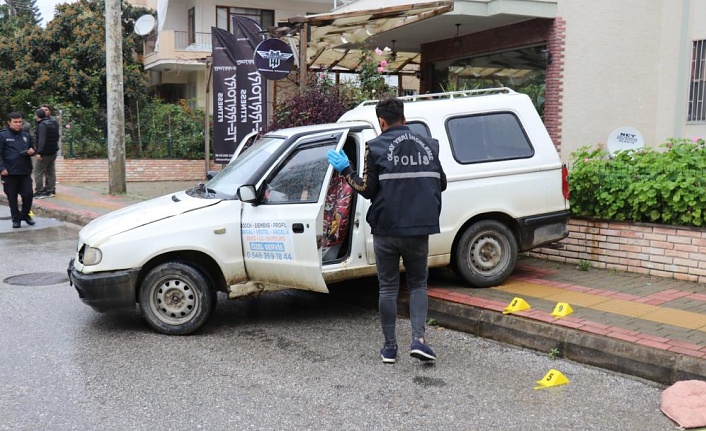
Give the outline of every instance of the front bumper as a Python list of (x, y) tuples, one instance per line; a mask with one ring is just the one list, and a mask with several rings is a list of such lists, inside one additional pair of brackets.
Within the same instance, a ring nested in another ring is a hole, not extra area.
[(71, 259), (67, 271), (70, 285), (75, 287), (82, 301), (99, 312), (128, 308), (133, 308), (136, 303), (136, 282), (139, 270), (125, 270), (91, 274), (84, 274), (77, 271), (74, 266), (74, 259)]

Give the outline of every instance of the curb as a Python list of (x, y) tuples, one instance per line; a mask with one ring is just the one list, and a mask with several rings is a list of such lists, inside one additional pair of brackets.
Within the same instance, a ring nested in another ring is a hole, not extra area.
[[(94, 219), (100, 216), (102, 214), (86, 211), (84, 215), (77, 212), (68, 211), (64, 208), (59, 207), (53, 208), (50, 207), (51, 204), (47, 202), (41, 204), (34, 202), (32, 208), (34, 214), (42, 217), (51, 218), (81, 226), (84, 226)], [(8, 205), (7, 197), (3, 194), (0, 198), (0, 204), (4, 205)]]
[[(478, 337), (485, 338), (545, 353), (555, 349), (561, 352), (560, 357), (576, 362), (642, 378), (665, 385), (670, 385), (678, 381), (695, 379), (706, 380), (706, 361), (686, 355), (667, 351), (626, 341), (609, 338), (566, 327), (562, 327), (514, 315), (505, 315), (495, 311), (458, 304), (430, 297), (428, 301), (429, 305), (429, 317), (436, 319), (439, 325), (471, 334)], [(400, 314), (409, 317), (407, 312), (409, 305), (408, 298), (400, 296)]]

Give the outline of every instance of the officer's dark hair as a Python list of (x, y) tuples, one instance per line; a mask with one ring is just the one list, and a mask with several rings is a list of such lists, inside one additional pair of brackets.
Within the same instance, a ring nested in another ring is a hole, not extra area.
[(382, 118), (384, 120), (390, 125), (401, 123), (404, 121), (404, 108), (402, 100), (399, 99), (393, 96), (387, 96), (379, 101), (376, 106), (376, 114), (378, 118)]
[(14, 111), (16, 112), (12, 112), (7, 115), (7, 121), (9, 121), (13, 119), (21, 119), (23, 118), (23, 114), (20, 112)]

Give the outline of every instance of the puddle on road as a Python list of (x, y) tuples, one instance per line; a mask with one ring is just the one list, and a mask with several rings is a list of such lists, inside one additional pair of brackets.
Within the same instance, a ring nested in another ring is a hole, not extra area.
[(17, 275), (9, 277), (3, 280), (5, 284), (34, 287), (39, 286), (46, 286), (68, 282), (68, 277), (66, 273), (54, 272), (39, 272), (37, 273), (33, 273)]
[(421, 376), (417, 376), (412, 379), (414, 383), (421, 386), (425, 388), (434, 387), (442, 387), (446, 386), (446, 382), (442, 379), (438, 378), (427, 377)]

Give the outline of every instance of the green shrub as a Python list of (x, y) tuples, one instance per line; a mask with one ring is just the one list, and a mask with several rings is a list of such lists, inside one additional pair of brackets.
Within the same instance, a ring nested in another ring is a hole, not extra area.
[(272, 120), (266, 130), (274, 130), (283, 128), (315, 124), (322, 124), (336, 122), (341, 115), (351, 108), (351, 101), (347, 94), (336, 87), (327, 79), (322, 77), (297, 94), (287, 100), (277, 104), (273, 113)]
[[(184, 102), (177, 105), (163, 102), (156, 98), (151, 100), (139, 110), (126, 109), (125, 118), (125, 158), (175, 158), (196, 160), (204, 158), (204, 112), (200, 109), (192, 109)], [(104, 158), (108, 157), (107, 142), (107, 117), (105, 111), (95, 107), (88, 108), (69, 104), (55, 104), (54, 108), (57, 115), (60, 111), (63, 128), (62, 135), (62, 154), (70, 158)]]
[(699, 226), (706, 224), (704, 213), (706, 206), (706, 147), (703, 139), (670, 139), (661, 146), (665, 151), (658, 151), (648, 148), (632, 151), (621, 151), (611, 158), (603, 148), (581, 147), (572, 154), (572, 164), (569, 176), (571, 194), (570, 201), (572, 213), (577, 216), (624, 221), (647, 222), (676, 225)]
[(65, 157), (74, 158), (107, 158), (107, 151), (106, 135), (107, 131), (105, 112), (94, 107), (82, 107), (71, 104), (59, 105), (53, 104), (54, 115), (60, 115), (63, 128), (62, 135), (62, 153)]
[[(163, 102), (154, 98), (150, 103), (132, 116), (132, 122), (128, 123), (128, 118), (126, 114), (126, 155), (130, 158), (161, 158), (200, 159), (204, 158), (204, 111), (200, 109), (193, 109), (184, 101), (177, 105)], [(139, 120), (139, 129), (137, 124)]]

